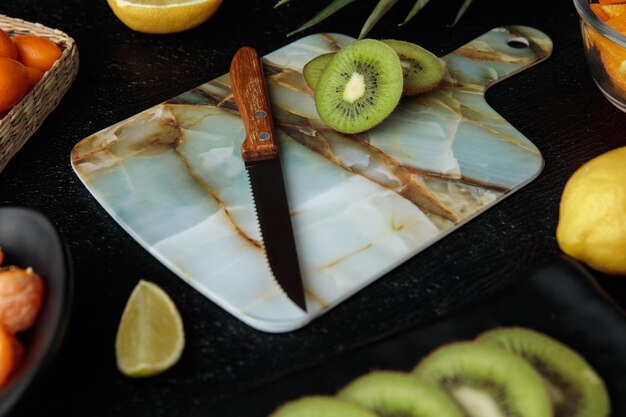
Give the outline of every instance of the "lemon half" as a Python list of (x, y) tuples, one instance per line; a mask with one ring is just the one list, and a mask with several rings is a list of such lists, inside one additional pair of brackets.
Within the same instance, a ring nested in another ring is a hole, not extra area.
[(145, 33), (154, 34), (164, 34), (180, 32), (193, 28), (207, 21), (217, 10), (221, 4), (223, 0), (106, 0), (114, 13), (125, 25), (134, 30)]
[(559, 245), (565, 253), (586, 263), (598, 271), (619, 275), (626, 275), (626, 147), (622, 147), (601, 155), (584, 164), (569, 179), (563, 191), (560, 207), (559, 221), (556, 234)]
[(183, 324), (179, 312), (170, 297), (156, 284), (141, 280), (132, 292), (122, 315), (116, 338), (115, 350), (118, 369), (127, 376), (136, 377), (150, 376), (162, 372), (175, 364), (181, 356), (185, 343)]

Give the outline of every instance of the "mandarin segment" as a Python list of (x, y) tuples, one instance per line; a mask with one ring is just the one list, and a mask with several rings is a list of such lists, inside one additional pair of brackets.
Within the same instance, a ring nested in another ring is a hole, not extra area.
[(21, 35), (13, 37), (13, 41), (17, 49), (18, 60), (28, 67), (33, 67), (38, 69), (43, 72), (47, 72), (62, 55), (62, 50), (53, 42), (44, 38), (32, 35)]
[(30, 328), (34, 323), (37, 317), (41, 307), (43, 299), (43, 283), (41, 278), (30, 268), (24, 269), (12, 266), (6, 268), (0, 269), (0, 322), (10, 333), (16, 333)]

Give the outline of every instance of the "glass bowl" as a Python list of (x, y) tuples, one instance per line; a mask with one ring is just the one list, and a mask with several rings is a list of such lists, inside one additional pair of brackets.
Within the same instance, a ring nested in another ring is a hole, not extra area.
[(626, 112), (626, 37), (600, 19), (592, 10), (590, 4), (596, 2), (592, 0), (573, 0), (580, 17), (581, 30), (585, 52), (593, 80), (608, 100), (621, 110)]

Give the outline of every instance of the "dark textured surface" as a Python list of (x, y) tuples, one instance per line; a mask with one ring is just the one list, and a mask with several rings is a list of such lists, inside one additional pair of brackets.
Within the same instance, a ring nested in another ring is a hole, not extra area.
[[(81, 61), (80, 73), (65, 99), (0, 175), (0, 204), (35, 207), (49, 215), (67, 241), (72, 252), (76, 278), (75, 304), (67, 339), (55, 363), (24, 400), (16, 415), (149, 416), (184, 416), (207, 415), (205, 411), (250, 388), (311, 365), (353, 347), (445, 313), (467, 303), (476, 302), (510, 283), (515, 274), (559, 252), (554, 238), (560, 193), (567, 179), (585, 160), (626, 143), (622, 127), (626, 118), (603, 97), (591, 79), (584, 59), (576, 11), (570, 1), (516, 1), (476, 0), (458, 26), (449, 28), (460, 1), (433, 0), (408, 26), (397, 27), (412, 2), (402, 1), (372, 30), (371, 37), (407, 39), (421, 44), (441, 56), (496, 26), (521, 23), (544, 30), (554, 41), (554, 54), (547, 61), (494, 87), (487, 96), (492, 106), (538, 146), (546, 159), (546, 167), (538, 179), (392, 272), (300, 331), (279, 335), (264, 334), (247, 327), (189, 287), (148, 254), (106, 214), (71, 171), (68, 153), (81, 138), (226, 72), (234, 52), (242, 45), (254, 46), (262, 56), (290, 42), (284, 35), (319, 9), (320, 1), (296, 0), (275, 11), (270, 0), (242, 1), (228, 0), (210, 22), (190, 32), (168, 36), (152, 36), (131, 32), (114, 17), (104, 0), (2, 0), (0, 13), (62, 29), (77, 40)], [(117, 324), (130, 291), (141, 277), (160, 284), (178, 304), (186, 326), (187, 346), (179, 365), (161, 376), (143, 380), (126, 379), (116, 370), (113, 346)], [(375, 1), (363, 0), (313, 30), (356, 34)], [(602, 280), (615, 296), (624, 298), (624, 279), (608, 278)]]

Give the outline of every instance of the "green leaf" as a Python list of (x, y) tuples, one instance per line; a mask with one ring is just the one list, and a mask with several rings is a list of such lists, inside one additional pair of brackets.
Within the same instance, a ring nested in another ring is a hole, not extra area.
[(284, 4), (285, 4), (291, 0), (279, 0), (274, 6), (274, 8), (276, 8)]
[(458, 12), (454, 21), (451, 26), (455, 26), (461, 18), (467, 9), (471, 4), (474, 0), (465, 0), (463, 4), (461, 6)]
[(296, 33), (300, 32), (313, 26), (319, 23), (332, 15), (344, 7), (356, 0), (333, 0), (332, 2), (317, 14), (317, 15), (294, 31), (288, 34), (287, 36), (290, 36)]
[[(402, 26), (409, 22), (422, 8), (428, 4), (430, 0), (417, 0), (413, 6), (409, 13), (405, 19), (399, 26)], [(284, 0), (287, 1), (289, 0)]]
[(360, 32), (359, 39), (361, 39), (367, 35), (367, 34), (375, 25), (390, 8), (396, 4), (398, 0), (379, 0), (379, 1), (370, 15), (366, 21)]

